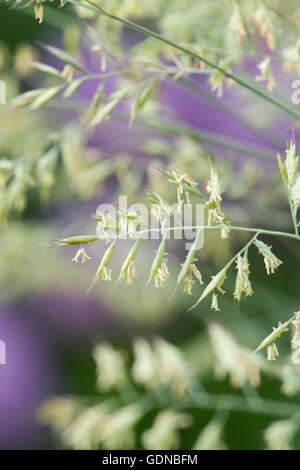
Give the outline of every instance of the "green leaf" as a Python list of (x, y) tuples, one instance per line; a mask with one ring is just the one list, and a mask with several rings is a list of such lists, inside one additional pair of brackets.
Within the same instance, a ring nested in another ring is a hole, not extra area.
[(104, 268), (105, 267), (106, 267), (110, 260), (113, 254), (113, 253), (115, 249), (116, 241), (115, 239), (107, 249), (104, 254), (101, 261), (95, 276), (95, 280), (97, 280), (100, 276), (101, 275)]
[(117, 99), (120, 100), (126, 97), (130, 92), (130, 88), (122, 88), (115, 91), (108, 97), (107, 102), (113, 101)]
[(176, 290), (179, 286), (181, 284), (188, 273), (189, 269), (193, 262), (195, 254), (195, 251), (194, 244), (191, 249), (189, 251), (183, 264), (178, 276), (177, 281), (176, 288), (175, 288)]
[(37, 89), (26, 92), (20, 95), (15, 98), (8, 104), (7, 108), (8, 110), (15, 109), (19, 109), (25, 107), (31, 103), (37, 96), (41, 94), (41, 93), (44, 89), (42, 87), (41, 89)]
[(91, 103), (89, 113), (90, 111), (91, 116), (93, 116), (94, 117), (96, 113), (100, 103), (103, 96), (104, 90), (104, 83), (101, 83), (98, 88), (95, 94), (94, 93), (93, 99)]
[(119, 98), (109, 102), (103, 107), (100, 109), (94, 118), (91, 123), (93, 125), (97, 125), (101, 123), (105, 117), (109, 116), (113, 109), (116, 107), (120, 100)]
[(70, 98), (79, 88), (82, 84), (82, 83), (88, 79), (88, 77), (83, 77), (72, 81), (63, 94), (64, 98)]
[(281, 175), (283, 180), (286, 187), (287, 189), (288, 187), (288, 177), (285, 165), (284, 164), (279, 153), (277, 153), (277, 159)]
[(82, 235), (78, 236), (75, 236), (64, 238), (60, 240), (55, 241), (54, 243), (58, 245), (78, 245), (90, 243), (99, 240), (98, 236), (92, 235)]
[(293, 320), (294, 320), (295, 316), (294, 316), (284, 323), (273, 329), (273, 332), (264, 339), (260, 344), (255, 351), (256, 352), (257, 352), (270, 344), (274, 341), (283, 333)]
[(138, 103), (137, 105), (137, 109), (142, 109), (150, 97), (153, 89), (157, 81), (157, 79), (156, 77), (149, 80), (142, 89), (139, 95)]
[(165, 239), (163, 239), (160, 244), (155, 257), (152, 264), (149, 278), (147, 283), (147, 287), (148, 286), (156, 273), (162, 262), (165, 254)]
[(193, 244), (187, 255), (184, 263), (183, 264), (178, 276), (176, 285), (174, 290), (172, 293), (170, 298), (172, 298), (176, 291), (187, 275), (192, 264), (194, 260), (198, 240), (201, 233), (200, 229), (197, 234)]
[(204, 290), (202, 294), (195, 304), (188, 310), (190, 310), (194, 308), (209, 294), (216, 288), (221, 285), (225, 278), (226, 278), (226, 273), (228, 268), (226, 265), (226, 267), (222, 269), (219, 273), (214, 276), (213, 277), (211, 281)]
[(58, 79), (61, 80), (65, 80), (65, 78), (59, 70), (51, 66), (38, 62), (33, 62), (32, 65), (34, 69), (40, 72)]
[(156, 83), (157, 78), (154, 78), (149, 81), (148, 80), (141, 89), (136, 93), (131, 110), (130, 116), (129, 127), (130, 129), (131, 127), (133, 122), (137, 111), (143, 108), (143, 107), (150, 96), (155, 83)]
[(122, 266), (118, 280), (119, 281), (122, 277), (126, 271), (131, 261), (133, 261), (135, 258), (139, 247), (140, 241), (141, 240), (137, 240), (132, 247), (127, 256)]
[(31, 108), (35, 110), (38, 109), (48, 102), (53, 98), (62, 90), (62, 86), (55, 86), (57, 87), (52, 87), (44, 89), (42, 91), (34, 100), (31, 104)]
[(84, 72), (88, 72), (75, 58), (66, 52), (58, 48), (39, 42), (40, 45), (51, 54), (53, 55), (64, 63), (71, 65), (73, 68), (79, 71)]

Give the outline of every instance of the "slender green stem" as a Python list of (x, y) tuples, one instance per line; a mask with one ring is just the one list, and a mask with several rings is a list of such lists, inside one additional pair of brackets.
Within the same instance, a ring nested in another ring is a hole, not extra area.
[[(268, 149), (265, 150), (257, 145), (249, 144), (245, 144), (241, 141), (225, 136), (224, 137), (212, 132), (198, 132), (185, 126), (185, 129), (192, 138), (201, 142), (206, 142), (226, 148), (239, 151), (261, 158), (272, 160), (273, 156)], [(82, 23), (75, 17), (62, 12), (58, 14), (56, 11), (46, 6), (46, 15), (44, 15), (45, 21), (53, 26), (60, 27), (65, 26), (65, 23), (75, 24), (83, 29)], [(85, 79), (103, 78), (126, 72), (120, 70), (97, 75), (91, 75)], [(178, 129), (172, 129), (172, 125), (167, 125), (161, 124), (164, 128), (164, 130), (173, 133), (178, 133), (182, 126), (178, 126)], [(195, 84), (184, 79), (180, 79), (179, 81), (188, 87), (196, 87), (192, 89), (200, 89)], [(194, 73), (198, 72), (191, 68), (191, 69), (186, 68), (183, 70), (187, 73)], [(166, 68), (161, 70), (161, 72), (172, 72), (173, 68), (172, 67)], [(23, 8), (21, 12), (30, 15), (32, 13)], [(239, 118), (240, 120), (245, 118), (239, 116), (234, 116)], [(142, 125), (148, 125), (146, 121), (142, 123)], [(259, 133), (259, 128), (254, 130)], [(249, 125), (248, 120), (245, 124)], [(63, 15), (63, 19), (61, 19), (61, 15)], [(179, 71), (175, 67), (174, 70)], [(230, 114), (235, 114), (230, 111)]]
[[(158, 40), (190, 56), (195, 58), (215, 70), (220, 72), (244, 88), (248, 90), (272, 104), (278, 108), (283, 110), (295, 117), (299, 119), (300, 117), (300, 113), (291, 106), (278, 100), (267, 93), (252, 85), (233, 74), (228, 72), (219, 66), (209, 61), (205, 58), (182, 46), (170, 40), (151, 30), (133, 22), (117, 16), (108, 12), (100, 6), (95, 3), (91, 0), (86, 0), (93, 10), (111, 19), (119, 22), (137, 31), (139, 31), (148, 36)], [(84, 2), (81, 6), (85, 6)]]
[[(299, 404), (280, 400), (275, 400), (264, 398), (248, 396), (246, 400), (242, 395), (232, 394), (216, 394), (197, 391), (197, 395), (193, 395), (192, 399), (183, 397), (179, 400), (172, 399), (171, 405), (173, 409), (181, 410), (190, 409), (201, 409), (218, 410), (231, 411), (243, 413), (253, 413), (267, 416), (282, 417), (293, 417), (297, 418), (299, 415)], [(161, 400), (156, 397), (152, 397), (148, 396), (137, 399), (132, 403), (139, 403), (147, 411), (161, 407)], [(99, 402), (99, 396), (93, 396), (84, 398), (84, 403), (89, 406)], [(170, 395), (168, 395), (168, 404), (170, 407)], [(128, 406), (131, 402), (127, 402)]]
[[(220, 230), (220, 226), (205, 226), (194, 225), (190, 226), (180, 226), (160, 228), (152, 228), (141, 230), (137, 232), (136, 236), (141, 238), (146, 235), (152, 233), (160, 233), (173, 232), (178, 230), (182, 231), (183, 230)], [(256, 234), (253, 238), (257, 237), (260, 234), (264, 234), (268, 235), (288, 238), (296, 240), (300, 240), (300, 235), (295, 234), (287, 232), (269, 230), (265, 229), (246, 227), (232, 226), (229, 228), (233, 231), (243, 231)], [(124, 232), (119, 234), (114, 238), (118, 239), (124, 238), (129, 234)], [(244, 251), (248, 245), (241, 250)], [(248, 243), (251, 244), (253, 239)]]
[[(120, 75), (129, 71), (129, 69), (124, 69), (120, 70), (116, 70), (99, 74), (93, 74), (91, 73), (85, 77), (82, 78), (82, 80), (94, 80), (106, 78), (117, 75)], [(79, 80), (81, 79), (80, 77)]]
[(266, 234), (266, 235), (283, 237), (290, 238), (297, 240), (300, 240), (300, 236), (292, 233), (279, 231), (268, 230), (266, 229), (251, 228), (245, 227), (234, 226), (230, 229), (234, 230), (250, 232), (254, 232), (262, 234)]
[(225, 410), (229, 410), (248, 413), (250, 412), (258, 414), (281, 417), (294, 416), (299, 413), (299, 408), (297, 404), (289, 403), (281, 401), (278, 401), (253, 397), (248, 397), (247, 400), (241, 396), (221, 394), (212, 394), (206, 395), (199, 393), (197, 397), (197, 404), (192, 403), (188, 406), (192, 407)]
[[(214, 94), (211, 93), (197, 82), (191, 80), (188, 78), (182, 77), (176, 81), (177, 84), (194, 95), (199, 97), (209, 103), (214, 108), (249, 128), (276, 147), (280, 148), (284, 146), (285, 142), (270, 130), (272, 129), (262, 128), (254, 124), (256, 123), (246, 115), (237, 111), (236, 107), (232, 107), (232, 104), (220, 99)], [(269, 149), (265, 151), (269, 153)], [(268, 156), (263, 158), (271, 158)]]
[(256, 239), (260, 233), (261, 232), (257, 232), (243, 248), (237, 253), (232, 258), (223, 269), (225, 271), (227, 271), (238, 257), (248, 250), (252, 244)]

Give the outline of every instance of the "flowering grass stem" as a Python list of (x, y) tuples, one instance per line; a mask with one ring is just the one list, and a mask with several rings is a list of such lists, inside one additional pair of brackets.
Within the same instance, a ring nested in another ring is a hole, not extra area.
[(211, 62), (205, 58), (186, 48), (172, 41), (149, 29), (131, 21), (110, 13), (100, 6), (91, 0), (86, 0), (87, 6), (84, 2), (82, 5), (98, 13), (123, 24), (131, 28), (168, 45), (196, 59), (222, 74), (236, 83), (277, 107), (278, 108), (299, 119), (300, 119), (300, 114), (294, 107), (282, 102), (249, 83), (241, 79), (235, 75), (228, 72), (219, 66)]
[(208, 394), (198, 393), (197, 398), (197, 404), (192, 403), (188, 406), (193, 407), (223, 410), (229, 410), (239, 412), (252, 413), (254, 412), (258, 414), (265, 415), (283, 417), (292, 416), (299, 413), (299, 408), (297, 404), (281, 401), (277, 401), (263, 398), (249, 397), (246, 399), (241, 396), (226, 394)]
[[(288, 232), (276, 231), (265, 229), (248, 227), (234, 226), (230, 226), (230, 231), (243, 231), (256, 234), (254, 238), (260, 234), (289, 238), (296, 240), (300, 240), (300, 235)], [(179, 230), (220, 230), (220, 226), (203, 226), (193, 225), (191, 226), (186, 226), (166, 227), (162, 230), (161, 228), (151, 228), (143, 230), (137, 232), (137, 237), (139, 236), (141, 237), (147, 234), (160, 232), (159, 233), (170, 231), (168, 232), (173, 232)], [(122, 238), (129, 234), (125, 233), (122, 233), (115, 237), (117, 239)], [(246, 250), (244, 247), (242, 251)], [(252, 244), (253, 239), (251, 239)]]

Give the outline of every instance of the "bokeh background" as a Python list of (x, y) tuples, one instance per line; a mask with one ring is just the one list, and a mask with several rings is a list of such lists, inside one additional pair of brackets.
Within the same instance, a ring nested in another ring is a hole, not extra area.
[[(228, 377), (219, 378), (215, 373), (215, 359), (208, 333), (210, 323), (217, 320), (239, 343), (253, 350), (279, 321), (286, 321), (299, 305), (299, 247), (293, 240), (265, 238), (284, 263), (273, 277), (266, 277), (262, 260), (254, 251), (251, 255), (254, 296), (236, 306), (229, 297), (222, 299), (222, 312), (212, 312), (207, 301), (194, 311), (186, 312), (192, 302), (180, 293), (173, 302), (167, 304), (168, 290), (144, 289), (143, 283), (153, 256), (154, 244), (138, 262), (138, 272), (143, 274), (134, 287), (122, 285), (112, 293), (106, 285), (97, 286), (90, 294), (85, 293), (97, 265), (99, 247), (92, 247), (89, 253), (94, 258), (88, 265), (80, 266), (70, 261), (77, 250), (53, 246), (53, 240), (66, 236), (96, 230), (90, 216), (100, 203), (113, 201), (118, 191), (127, 192), (132, 199), (149, 181), (159, 186), (155, 170), (171, 153), (174, 166), (185, 171), (191, 168), (196, 180), (207, 176), (206, 152), (217, 157), (222, 182), (227, 192), (225, 204), (233, 221), (243, 224), (290, 231), (291, 224), (275, 163), (276, 151), (283, 152), (293, 132), (297, 143), (299, 132), (292, 119), (243, 91), (232, 88), (220, 99), (210, 92), (205, 75), (190, 79), (189, 86), (170, 79), (165, 80), (159, 89), (159, 101), (176, 123), (196, 128), (208, 142), (218, 136), (246, 144), (249, 151), (235, 151), (220, 145), (197, 142), (184, 136), (162, 137), (160, 133), (136, 124), (128, 132), (128, 124), (120, 119), (111, 119), (89, 135), (83, 144), (71, 130), (68, 144), (79, 152), (84, 148), (87, 158), (114, 160), (114, 170), (99, 168), (99, 178), (91, 181), (91, 175), (75, 183), (60, 165), (49, 195), (43, 196), (33, 187), (26, 190), (26, 206), (22, 212), (12, 215), (1, 229), (0, 272), (0, 338), (7, 344), (7, 365), (0, 367), (0, 449), (51, 449), (67, 447), (46, 424), (42, 424), (38, 410), (52, 396), (98, 397), (99, 403), (103, 399), (96, 384), (96, 366), (92, 353), (95, 344), (112, 344), (130, 357), (135, 339), (160, 337), (184, 351), (193, 366), (200, 381), (211, 394), (230, 394), (250, 401), (249, 410), (222, 411), (222, 445), (230, 449), (265, 449), (264, 430), (279, 416), (258, 412), (257, 406), (251, 409), (251, 400), (274, 400), (283, 408), (299, 404), (299, 392), (290, 397), (282, 394), (282, 380), (277, 373), (264, 374), (258, 391), (247, 382), (240, 390), (233, 388)], [(58, 65), (40, 46), (38, 41), (60, 46), (76, 42), (76, 32), (68, 9), (49, 9), (42, 25), (35, 22), (30, 9), (10, 11), (7, 4), (0, 3), (0, 79), (6, 80), (8, 101), (20, 92), (39, 86), (42, 76), (30, 72), (29, 62), (36, 59)], [(35, 155), (43, 141), (75, 118), (73, 109), (57, 109), (58, 103), (43, 112), (24, 111), (0, 116), (0, 158)], [(230, 241), (219, 241), (212, 235), (207, 235), (199, 258), (203, 275), (209, 279), (247, 239), (246, 235), (234, 235)], [(218, 417), (218, 409), (200, 407), (192, 410), (193, 425), (181, 430), (180, 447), (188, 450), (213, 417)], [(283, 73), (275, 62), (280, 94), (290, 101), (290, 85), (295, 76)], [(289, 335), (280, 342), (281, 370), (288, 370)], [(85, 84), (80, 91), (77, 102), (86, 103), (93, 95), (97, 85)], [(97, 70), (98, 62), (84, 45), (80, 55), (88, 68)], [(175, 259), (170, 263), (173, 280), (184, 253), (176, 242), (174, 246)], [(139, 35), (126, 30), (123, 39), (128, 49), (142, 40)], [(140, 429), (150, 426), (154, 415), (149, 413), (141, 419)], [(250, 57), (245, 61), (244, 74), (251, 73), (256, 61)], [(294, 448), (300, 445), (300, 436), (295, 434)], [(115, 89), (113, 78), (107, 82), (108, 89)], [(195, 288), (192, 300), (197, 298), (202, 290)], [(144, 447), (139, 437), (133, 447)], [(117, 259), (122, 256), (123, 248), (119, 246)], [(268, 158), (259, 158), (258, 153), (264, 153)]]

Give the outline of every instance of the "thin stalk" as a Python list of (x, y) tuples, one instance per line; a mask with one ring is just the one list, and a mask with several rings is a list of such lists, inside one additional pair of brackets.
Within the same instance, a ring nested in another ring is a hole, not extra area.
[(264, 229), (252, 228), (235, 226), (230, 228), (233, 230), (244, 231), (250, 232), (254, 232), (268, 235), (272, 236), (276, 236), (290, 238), (297, 240), (300, 240), (300, 236), (298, 234), (288, 233), (290, 232), (275, 231)]
[(201, 408), (236, 411), (238, 412), (253, 413), (265, 415), (283, 417), (299, 415), (299, 408), (297, 404), (288, 403), (283, 401), (278, 401), (253, 397), (247, 397), (247, 400), (240, 396), (235, 396), (228, 394), (208, 394), (199, 393), (197, 397), (197, 402), (194, 404), (185, 405), (192, 408), (194, 407)]
[(236, 109), (229, 105), (223, 100), (218, 99), (215, 94), (211, 93), (207, 90), (194, 81), (187, 78), (182, 77), (176, 81), (177, 84), (194, 95), (202, 98), (212, 106), (219, 111), (229, 116), (236, 121), (246, 126), (252, 130), (258, 135), (272, 144), (278, 148), (284, 147), (284, 142), (267, 129), (262, 129), (255, 125), (249, 118), (236, 111)]
[[(248, 90), (282, 110), (299, 119), (300, 119), (300, 113), (287, 104), (280, 101), (256, 87), (241, 79), (235, 75), (226, 71), (226, 70), (202, 57), (190, 50), (172, 41), (149, 29), (131, 21), (122, 18), (108, 12), (91, 0), (86, 0), (89, 5), (91, 5), (93, 11), (95, 11), (111, 19), (121, 23), (131, 28), (168, 45), (204, 63), (211, 68), (220, 72), (244, 88)], [(84, 2), (81, 6), (85, 6)]]
[(223, 269), (225, 271), (227, 271), (238, 257), (240, 255), (241, 255), (249, 249), (252, 244), (256, 239), (260, 233), (261, 232), (257, 232), (250, 240), (239, 252), (235, 254), (231, 260), (227, 263)]
[[(151, 228), (139, 231), (136, 234), (137, 237), (142, 237), (145, 235), (152, 233), (160, 233), (173, 232), (179, 230), (195, 230), (220, 230), (220, 226), (204, 226), (195, 225), (191, 226), (179, 226), (173, 227), (155, 228)], [(287, 232), (269, 230), (265, 229), (246, 227), (234, 226), (230, 226), (231, 231), (244, 231), (250, 233), (256, 233), (255, 237), (261, 234), (288, 238), (296, 240), (300, 240), (300, 235), (295, 234)], [(115, 239), (120, 239), (126, 237), (129, 233), (121, 233), (116, 236)], [(244, 252), (248, 245), (240, 250)], [(251, 244), (253, 240), (249, 242)]]
[[(248, 251), (248, 250), (260, 233), (261, 232), (259, 232), (254, 235), (246, 245), (237, 253), (236, 253), (224, 267), (220, 272), (224, 273), (224, 279), (225, 279), (227, 271), (238, 257), (238, 256), (243, 254)], [(189, 311), (193, 310), (202, 300), (204, 298), (211, 292), (215, 292), (214, 291), (217, 286), (215, 285), (211, 290), (206, 293), (206, 291), (203, 292), (201, 297), (198, 299), (196, 303), (191, 306), (188, 310)], [(210, 285), (209, 283), (207, 287)]]
[[(169, 396), (168, 406), (172, 405), (172, 409), (182, 410), (189, 409), (197, 409), (220, 410), (244, 413), (253, 413), (266, 416), (287, 417), (299, 418), (299, 405), (296, 403), (292, 403), (281, 400), (275, 400), (257, 397), (247, 397), (247, 400), (242, 396), (235, 394), (215, 394), (211, 393), (197, 392), (197, 396), (193, 395), (192, 399), (181, 398), (180, 401), (174, 400), (170, 403), (170, 394)], [(144, 408), (145, 412), (154, 409), (160, 408), (161, 404), (157, 397), (148, 397), (137, 398), (133, 403), (139, 403)], [(85, 398), (85, 402), (88, 406), (99, 402), (99, 397), (90, 396)], [(128, 406), (131, 403), (127, 402)]]

